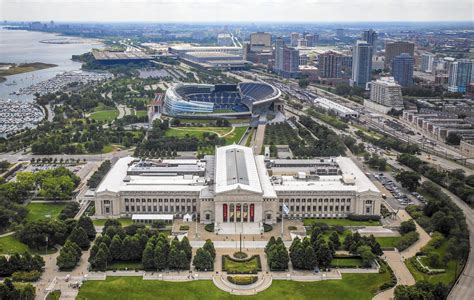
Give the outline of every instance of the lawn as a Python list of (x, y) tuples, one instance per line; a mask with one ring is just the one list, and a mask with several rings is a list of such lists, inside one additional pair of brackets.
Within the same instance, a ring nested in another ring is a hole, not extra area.
[(26, 220), (31, 222), (46, 218), (55, 218), (59, 215), (62, 210), (66, 205), (66, 203), (29, 203), (26, 207), (29, 211)]
[[(122, 225), (123, 226), (127, 226), (132, 224), (132, 222), (131, 218), (119, 218), (117, 219)], [(92, 221), (95, 226), (104, 226), (107, 219), (96, 219)]]
[(105, 122), (109, 122), (115, 120), (115, 119), (118, 115), (118, 111), (116, 110), (106, 110), (104, 111), (98, 111), (91, 114), (90, 117), (91, 118), (97, 121)]
[(109, 277), (104, 281), (86, 281), (81, 288), (76, 299), (81, 300), (90, 300), (94, 299), (109, 300), (135, 299), (139, 300), (158, 299), (204, 299), (208, 300), (217, 299), (233, 299), (264, 300), (287, 299), (293, 300), (308, 299), (323, 299), (327, 300), (346, 299), (356, 300), (371, 299), (381, 284), (389, 280), (390, 276), (387, 271), (383, 274), (343, 274), (343, 280), (332, 280), (313, 282), (300, 282), (281, 280), (274, 280), (271, 287), (264, 291), (253, 296), (234, 296), (220, 290), (209, 280), (200, 280), (189, 282), (173, 282), (146, 280), (142, 280), (142, 277)]
[(187, 135), (201, 139), (204, 132), (208, 132), (217, 134), (222, 137), (226, 140), (226, 144), (238, 143), (248, 127), (235, 127), (232, 132), (232, 127), (180, 127), (178, 128), (170, 128), (166, 130), (165, 134), (166, 136), (183, 137)]
[(231, 273), (255, 273), (261, 269), (261, 266), (259, 262), (259, 258), (258, 256), (254, 256), (249, 259), (244, 261), (239, 261), (228, 258), (230, 257), (226, 255), (221, 259), (223, 259), (223, 263), (222, 270)]
[(332, 267), (351, 268), (359, 268), (363, 266), (362, 259), (360, 258), (335, 258), (331, 260), (331, 265)]
[(305, 226), (310, 226), (315, 223), (324, 223), (330, 226), (337, 226), (335, 225), (344, 226), (379, 226), (381, 225), (380, 221), (358, 221), (346, 219), (329, 219), (309, 218), (304, 218), (303, 222)]
[[(432, 268), (442, 269), (442, 268), (446, 269), (446, 272), (441, 274), (429, 275), (422, 272), (418, 271), (412, 262), (416, 258), (414, 257), (404, 262), (409, 270), (412, 274), (416, 281), (423, 280), (428, 281), (432, 283), (436, 283), (440, 282), (446, 285), (450, 285), (455, 279), (456, 268), (457, 260), (450, 260), (446, 267), (445, 265), (438, 267), (434, 267), (424, 262), (425, 265)], [(442, 259), (446, 253), (447, 243), (446, 241), (437, 249), (432, 250), (439, 254)], [(460, 272), (462, 266), (458, 265), (457, 268), (457, 272)]]
[(379, 243), (382, 248), (387, 248), (396, 247), (401, 237), (399, 236), (391, 236), (389, 237), (375, 237), (376, 241)]
[(19, 240), (15, 239), (13, 235), (8, 235), (10, 236), (1, 237), (0, 240), (0, 253), (3, 254), (7, 254), (16, 253), (14, 252), (22, 253), (29, 250), (29, 247), (21, 242)]
[(142, 117), (147, 116), (147, 111), (145, 110), (137, 110), (136, 109), (135, 114), (137, 117)]

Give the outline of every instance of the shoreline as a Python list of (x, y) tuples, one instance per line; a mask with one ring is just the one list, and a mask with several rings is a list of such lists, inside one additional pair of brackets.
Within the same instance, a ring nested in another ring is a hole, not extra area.
[(55, 64), (50, 64), (38, 62), (33, 62), (35, 63), (25, 63), (21, 64), (7, 63), (0, 63), (0, 65), (4, 65), (3, 66), (7, 65), (11, 66), (7, 69), (0, 69), (0, 82), (3, 82), (7, 80), (7, 76), (15, 75), (25, 73), (32, 72), (36, 71), (51, 68), (59, 66)]

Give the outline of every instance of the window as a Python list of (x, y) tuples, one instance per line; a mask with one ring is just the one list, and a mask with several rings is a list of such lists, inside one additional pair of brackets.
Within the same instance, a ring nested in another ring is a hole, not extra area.
[(125, 207), (125, 211), (128, 212), (129, 212), (129, 207), (127, 204)]
[(371, 213), (371, 207), (366, 207), (366, 212), (367, 214)]
[(208, 213), (205, 214), (205, 219), (208, 220), (210, 220), (210, 214)]
[(105, 211), (106, 213), (110, 213), (110, 208), (109, 207), (105, 207)]

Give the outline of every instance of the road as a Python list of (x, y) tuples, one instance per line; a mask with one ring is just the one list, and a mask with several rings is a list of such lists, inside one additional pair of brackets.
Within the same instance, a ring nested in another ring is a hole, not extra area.
[(49, 155), (41, 155), (25, 154), (21, 152), (12, 153), (12, 152), (0, 154), (0, 160), (6, 160), (12, 163), (20, 161), (29, 161), (33, 158), (44, 158), (44, 157), (61, 159), (78, 159), (82, 160), (85, 159), (88, 161), (104, 161), (102, 160), (124, 157), (130, 155), (134, 151), (125, 150), (118, 151), (102, 154), (79, 154), (71, 155), (67, 154)]

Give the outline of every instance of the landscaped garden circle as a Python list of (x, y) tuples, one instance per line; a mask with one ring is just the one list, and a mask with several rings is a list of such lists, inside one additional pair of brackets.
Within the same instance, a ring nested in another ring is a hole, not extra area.
[(258, 280), (258, 277), (253, 275), (236, 275), (232, 276), (227, 276), (227, 280), (232, 283), (238, 285), (248, 285), (254, 283)]
[(228, 255), (222, 255), (222, 270), (230, 274), (255, 274), (261, 270), (261, 263), (259, 255), (255, 255), (247, 259), (239, 260), (232, 257)]
[(239, 252), (235, 252), (233, 255), (234, 258), (238, 259), (242, 260), (240, 259), (245, 259), (249, 256), (244, 252), (238, 251)]

